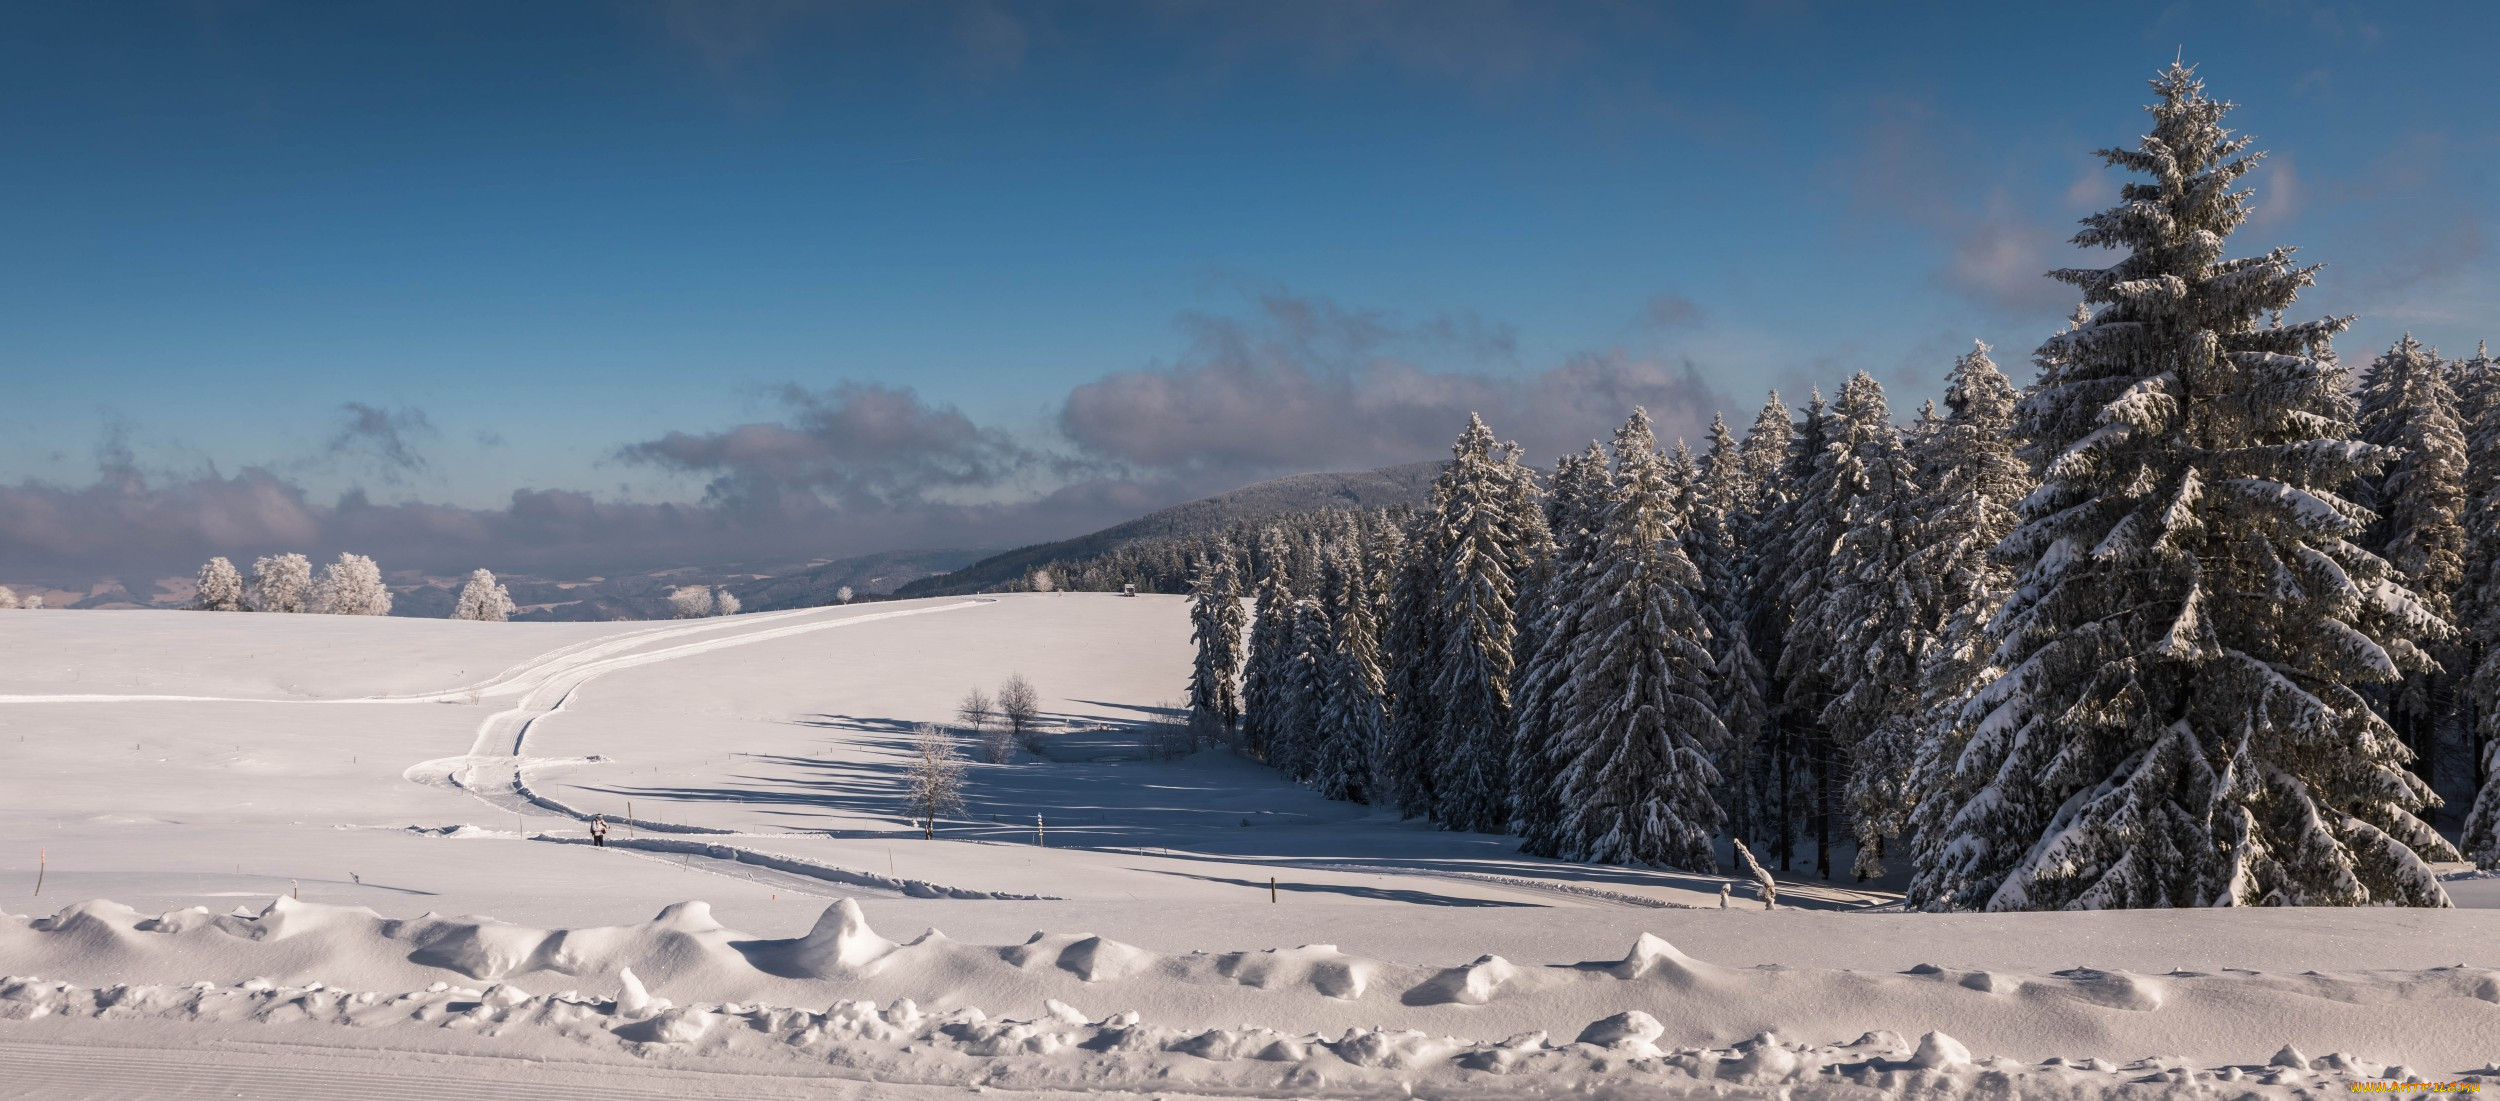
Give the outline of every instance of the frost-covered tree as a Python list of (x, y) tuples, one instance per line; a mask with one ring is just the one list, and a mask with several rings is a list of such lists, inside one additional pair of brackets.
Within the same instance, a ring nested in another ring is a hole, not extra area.
[(673, 618), (680, 619), (706, 618), (716, 614), (713, 590), (706, 586), (690, 586), (680, 588), (672, 592), (668, 598)]
[(1387, 720), (1383, 669), (1379, 657), (1376, 603), (1363, 561), (1351, 544), (1340, 544), (1326, 564), (1330, 652), (1320, 656), (1324, 681), (1311, 783), (1328, 798), (1369, 802), (1374, 792), (1373, 763), (1379, 758)]
[(1785, 624), (1777, 666), (1777, 763), (1782, 795), (1792, 804), (1774, 851), (1784, 869), (1792, 858), (1787, 828), (1799, 828), (1813, 839), (1817, 874), (1827, 878), (1843, 788), (1844, 764), (1823, 715), (1838, 690), (1831, 677), (1829, 658), (1839, 641), (1819, 621), (1839, 579), (1832, 567), (1833, 553), (1847, 532), (1852, 498), (1866, 486), (1859, 437), (1890, 430), (1890, 425), (1865, 418), (1869, 406), (1881, 407), (1880, 387), (1861, 373), (1829, 407), (1815, 392), (1797, 429), (1789, 466), (1796, 490), (1770, 520), (1779, 544), (1769, 552)]
[(851, 586), (845, 585), (837, 590), (836, 597), (837, 603), (846, 605), (853, 601), (854, 591)]
[(229, 559), (220, 556), (212, 558), (201, 567), (197, 575), (195, 596), (189, 607), (195, 610), (212, 611), (247, 611), (243, 581), (239, 572)]
[(1016, 741), (1029, 752), (1038, 754), (1041, 717), (1038, 691), (1031, 681), (1020, 673), (1012, 674), (1002, 685), (995, 698), (998, 716)]
[(2003, 549), (2021, 576), (1998, 621), (2000, 675), (1965, 712), (1976, 726), (1960, 768), (1988, 778), (1958, 811), (1927, 875), (1931, 903), (2002, 910), (2256, 904), (2447, 904), (2428, 860), (2453, 859), (2452, 849), (2416, 815), (2436, 800), (2405, 767), (2408, 752), (2361, 691), (2430, 665), (2419, 646), (2448, 630), (2384, 560), (2355, 544), (2369, 516), (2341, 493), (2392, 456), (2355, 438), (2354, 408), (2329, 345), (2347, 319), (2284, 324), (2279, 317), (2315, 276), (2285, 249), (2228, 259), (2224, 241), (2244, 222), (2250, 192), (2235, 185), (2258, 160), (2189, 70), (2175, 64), (2153, 80), (2152, 129), (2134, 149), (2104, 150), (2105, 161), (2149, 178), (2124, 186), (2120, 205), (2085, 219), (2074, 243), (2125, 252), (2113, 266), (2052, 273), (2081, 290), (2093, 319), (2050, 339), (2042, 357), (2056, 364), (2019, 405), (2022, 428), (2052, 457)]
[(2459, 366), (2457, 386), (2461, 406), (2475, 410), (2469, 441), (2466, 494), (2468, 543), (2464, 580), (2457, 598), (2459, 623), (2465, 628), (2460, 669), (2471, 673), (2464, 685), (2462, 727), (2478, 793), (2467, 816), (2460, 843), (2466, 855), (2484, 869), (2500, 868), (2500, 759), (2500, 686), (2500, 368), (2481, 347), (2475, 356)]
[(1326, 704), (1328, 676), (1327, 663), (1334, 646), (1329, 603), (1325, 597), (1326, 579), (1315, 556), (1302, 558), (1304, 576), (1312, 578), (1312, 593), (1298, 598), (1290, 610), (1291, 624), (1283, 677), (1282, 708), (1272, 732), (1267, 761), (1287, 778), (1299, 783), (1309, 783), (1314, 776)]
[(374, 560), (366, 556), (343, 552), (337, 560), (325, 566), (315, 589), (314, 599), (315, 611), (335, 615), (388, 615), (392, 604), (392, 597)]
[[(2012, 572), (1992, 551), (2018, 524), (2017, 506), (2034, 488), (2028, 461), (2021, 455), (2015, 411), (2019, 395), (1989, 357), (1984, 342), (1956, 362), (1945, 391), (1946, 416), (1921, 438), (1916, 458), (1922, 494), (1912, 509), (1915, 547), (1905, 565), (1905, 574), (1923, 584), (1926, 608), (1943, 619), (1920, 667), (1916, 746), (1908, 791), (1915, 802), (1907, 808), (1918, 847), (1942, 843), (1949, 817), (1969, 795), (1954, 768), (1970, 734), (1961, 717), (1973, 694), (2001, 672), (1991, 663), (1998, 643), (1987, 629), (2014, 583)], [(1915, 904), (1927, 898), (1928, 886), (1914, 878), (1909, 895)], [(1922, 871), (1936, 862), (1919, 855), (1913, 864)]]
[(499, 583), (491, 571), (481, 568), (473, 571), (458, 595), (451, 619), (496, 622), (506, 622), (516, 607), (505, 586)]
[[(1861, 879), (1882, 874), (1885, 842), (1906, 832), (1911, 761), (1915, 751), (1919, 667), (1939, 622), (1925, 579), (1907, 568), (1914, 549), (1917, 486), (1911, 456), (1892, 422), (1881, 386), (1862, 372), (1846, 383), (1831, 407), (1825, 456), (1806, 492), (1837, 504), (1834, 540), (1822, 582), (1805, 589), (1786, 653), (1800, 664), (1810, 654), (1817, 665), (1796, 671), (1794, 685), (1813, 685), (1825, 700), (1817, 718), (1830, 735), (1831, 780), (1844, 789), (1843, 807), (1858, 850), (1854, 871)], [(1829, 875), (1826, 858), (1818, 855), (1818, 869)], [(1818, 847), (1829, 848), (1829, 839), (1818, 832)]]
[(1220, 541), (1212, 552), (1202, 560), (1192, 580), (1192, 638), (1196, 649), (1187, 704), (1193, 725), (1214, 736), (1229, 740), (1241, 717), (1240, 670), (1244, 659), (1246, 616), (1243, 610), (1233, 547)]
[(1563, 808), (1552, 854), (1570, 859), (1655, 865), (1704, 872), (1716, 870), (1711, 838), (1724, 819), (1712, 793), (1720, 779), (1711, 761), (1726, 736), (1707, 693), (1715, 662), (1703, 640), (1697, 598), (1703, 580), (1685, 555), (1673, 522), (1675, 488), (1644, 411), (1637, 409), (1612, 442), (1613, 469), (1595, 542), (1595, 570), (1580, 589), (1566, 698), (1559, 705), (1557, 748), (1569, 754), (1555, 787)]
[(248, 588), (249, 601), (254, 611), (284, 613), (305, 613), (313, 610), (314, 591), (309, 560), (299, 552), (260, 557), (255, 562)]
[(933, 839), (936, 819), (943, 813), (962, 810), (966, 768), (949, 736), (935, 724), (924, 724), (916, 728), (913, 745), (914, 754), (906, 773), (907, 798), (912, 817), (920, 821), (925, 839)]
[[(2456, 622), (2454, 596), (2464, 577), (2467, 536), (2463, 521), (2467, 465), (2466, 442), (2448, 366), (2408, 333), (2367, 369), (2359, 393), (2361, 439), (2397, 455), (2376, 478), (2362, 479), (2361, 501), (2378, 515), (2366, 531), (2363, 545), (2389, 562), (2425, 607), (2443, 619)], [(2452, 694), (2445, 667), (2467, 659), (2450, 645), (2434, 648), (2444, 668), (2410, 672), (2387, 692), (2387, 717), (2413, 753), (2415, 771), (2435, 789), (2441, 729)]]
[(735, 594), (725, 588), (715, 588), (714, 593), (714, 615), (726, 616), (739, 614), (742, 608), (742, 602)]
[(1442, 555), (1448, 539), (1437, 521), (1446, 489), (1436, 482), (1431, 509), (1414, 519), (1389, 590), (1383, 627), (1383, 648), (1389, 707), (1384, 750), (1375, 770), (1375, 804), (1393, 804), (1403, 818), (1430, 817), (1436, 803), (1436, 766), (1441, 750), (1439, 736), (1441, 709), (1433, 689), (1440, 672), (1440, 608), (1437, 589)]
[(1290, 571), (1288, 546), (1282, 531), (1272, 528), (1260, 534), (1253, 620), (1243, 678), (1243, 748), (1265, 761), (1291, 703), (1289, 694), (1294, 620), (1293, 607), (1298, 599)]
[[(1729, 817), (1729, 832), (1738, 837), (1757, 836), (1769, 786), (1764, 775), (1763, 739), (1769, 720), (1768, 674), (1750, 632), (1754, 616), (1747, 541), (1764, 488), (1743, 444), (1734, 439), (1723, 420), (1714, 417), (1709, 448), (1703, 460), (1686, 527), (1688, 552), (1704, 577), (1715, 665), (1712, 694), (1729, 737), (1719, 761), (1723, 785), (1720, 800)], [(1784, 410), (1776, 419), (1783, 435), (1787, 428)]]
[(1827, 408), (1818, 387), (1785, 433), (1786, 449), (1775, 478), (1764, 484), (1781, 488), (1763, 493), (1764, 506), (1752, 534), (1753, 636), (1773, 677), (1767, 693), (1772, 709), (1763, 744), (1769, 788), (1760, 817), (1771, 825), (1770, 852), (1783, 872), (1792, 866), (1800, 826), (1819, 821), (1817, 810), (1828, 805), (1829, 789), (1824, 783), (1826, 739), (1818, 720), (1822, 703), (1805, 681), (1818, 664), (1815, 655), (1787, 656), (1801, 596), (1810, 596), (1826, 577), (1830, 549), (1838, 537), (1836, 505), (1809, 491), (1827, 449)]
[(1608, 488), (1608, 463), (1603, 449), (1593, 442), (1583, 455), (1565, 456), (1558, 462), (1547, 504), (1547, 524), (1556, 550), (1540, 567), (1523, 599), (1521, 638), (1526, 648), (1514, 685), (1512, 773), (1515, 790), (1513, 825), (1531, 851), (1548, 854), (1559, 850), (1565, 796), (1556, 788), (1571, 749), (1560, 742), (1560, 712), (1571, 701), (1571, 649), (1580, 632), (1577, 616), (1593, 577)]
[[(13, 589), (6, 586), (0, 586), (0, 610), (23, 610), (30, 606), (25, 598), (18, 596)], [(41, 608), (41, 597), (34, 597), (31, 607)]]
[(1517, 586), (1544, 536), (1533, 476), (1520, 460), (1517, 445), (1498, 442), (1481, 417), (1473, 416), (1453, 448), (1453, 461), (1441, 476), (1433, 522), (1443, 537), (1438, 580), (1438, 670), (1431, 688), (1438, 709), (1440, 752), (1434, 778), (1434, 819), (1448, 829), (1500, 832), (1510, 822), (1510, 701)]

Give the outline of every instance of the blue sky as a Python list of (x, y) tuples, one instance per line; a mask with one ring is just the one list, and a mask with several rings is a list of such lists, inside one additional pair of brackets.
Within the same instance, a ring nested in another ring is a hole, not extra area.
[(1670, 433), (1869, 369), (1910, 409), (1972, 338), (1990, 341), (2012, 373), (2072, 304), (2040, 271), (2080, 259), (2061, 242), (2120, 182), (2089, 154), (2138, 135), (2146, 77), (2182, 53), (2271, 155), (2241, 252), (2287, 243), (2326, 264), (2314, 311), (2362, 314), (2342, 353), (2358, 364), (2408, 329), (2452, 353), (2469, 352), (2500, 304), (2492, 205), (2500, 111), (2486, 48), (2500, 24), (2495, 8), (2240, 2), (2098, 7), (1393, 3), (721, 3), (13, 5), (0, 10), (0, 484), (0, 555), (47, 568), (387, 539), (426, 561), (554, 568), (585, 545), (702, 557), (1034, 541), (1271, 474), (1432, 457), (1473, 405), (1544, 461), (1646, 400)]

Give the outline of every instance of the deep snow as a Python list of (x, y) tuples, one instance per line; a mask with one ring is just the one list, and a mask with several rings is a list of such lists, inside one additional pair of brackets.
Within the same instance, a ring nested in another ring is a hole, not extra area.
[[(95, 612), (10, 616), (0, 636), (0, 911), (0, 1008), (0, 1077), (58, 1097), (81, 1044), (182, 1052), (248, 1035), (314, 1076), (377, 1052), (422, 1051), (446, 1061), (529, 1055), (543, 1096), (565, 1096), (563, 1066), (664, 1065), (700, 1097), (704, 1073), (736, 1072), (761, 1096), (827, 1075), (1038, 1090), (1123, 1087), (1305, 1095), (1320, 1091), (1541, 1092), (1592, 1082), (1631, 1095), (1799, 1083), (1815, 1091), (2019, 1088), (2060, 1093), (2282, 1089), (2404, 1066), (2434, 1079), (2500, 1060), (2500, 912), (2382, 910), (1938, 916), (1864, 912), (1884, 897), (1845, 886), (1793, 883), (1768, 914), (1739, 886), (1734, 910), (1717, 910), (1719, 878), (1533, 860), (1499, 837), (1439, 832), (1310, 795), (1218, 750), (1167, 763), (1138, 759), (1135, 731), (1187, 678), (1187, 611), (1177, 598), (1060, 594), (913, 601), (664, 624), (476, 624), (351, 617)], [(1021, 672), (1037, 684), (1058, 737), (1046, 759), (973, 766), (972, 806), (929, 842), (902, 819), (899, 771), (912, 725), (949, 719), (962, 692)], [(569, 812), (624, 813), (636, 819), (594, 850)], [(2268, 1064), (2287, 1043), (2322, 1061), (2323, 1079)], [(2494, 879), (2451, 881), (2461, 906), (2492, 901)], [(159, 1082), (167, 1064), (133, 1056), (125, 1084)], [(630, 1007), (626, 969), (672, 1011)]]

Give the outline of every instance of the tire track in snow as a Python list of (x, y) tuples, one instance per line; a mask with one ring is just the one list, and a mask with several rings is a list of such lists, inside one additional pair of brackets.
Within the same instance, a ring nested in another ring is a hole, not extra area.
[[(435, 774), (446, 774), (451, 784), (505, 812), (537, 807), (583, 821), (592, 815), (530, 790), (523, 773), (533, 762), (525, 755), (528, 732), (538, 721), (565, 709), (584, 685), (609, 673), (755, 643), (848, 626), (982, 606), (994, 600), (967, 600), (950, 604), (798, 623), (614, 656), (594, 656), (553, 669), (523, 691), (516, 705), (481, 720), (468, 755), (423, 762), (410, 768), (408, 778), (418, 783), (433, 783)], [(734, 832), (637, 818), (636, 825), (663, 833), (727, 833)], [(511, 802), (496, 801), (508, 792)], [(510, 769), (508, 781), (499, 775)]]

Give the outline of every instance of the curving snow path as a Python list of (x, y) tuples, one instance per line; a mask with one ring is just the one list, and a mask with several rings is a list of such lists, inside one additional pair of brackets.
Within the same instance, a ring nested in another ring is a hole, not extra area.
[[(584, 685), (609, 673), (829, 629), (977, 607), (995, 601), (974, 599), (928, 607), (791, 622), (823, 611), (812, 609), (753, 617), (741, 625), (754, 629), (647, 650), (640, 647), (697, 632), (691, 629), (664, 630), (581, 644), (548, 654), (471, 688), (406, 697), (370, 697), (358, 702), (439, 702), (483, 695), (520, 695), (513, 706), (482, 719), (468, 754), (419, 762), (405, 774), (413, 782), (452, 786), (506, 812), (534, 807), (586, 821), (591, 815), (530, 790), (524, 773), (534, 765), (559, 761), (533, 759), (524, 752), (531, 727), (544, 717), (562, 711)], [(637, 826), (661, 832), (696, 833), (732, 832), (642, 820)], [(561, 763), (576, 763), (582, 758), (562, 758)]]

